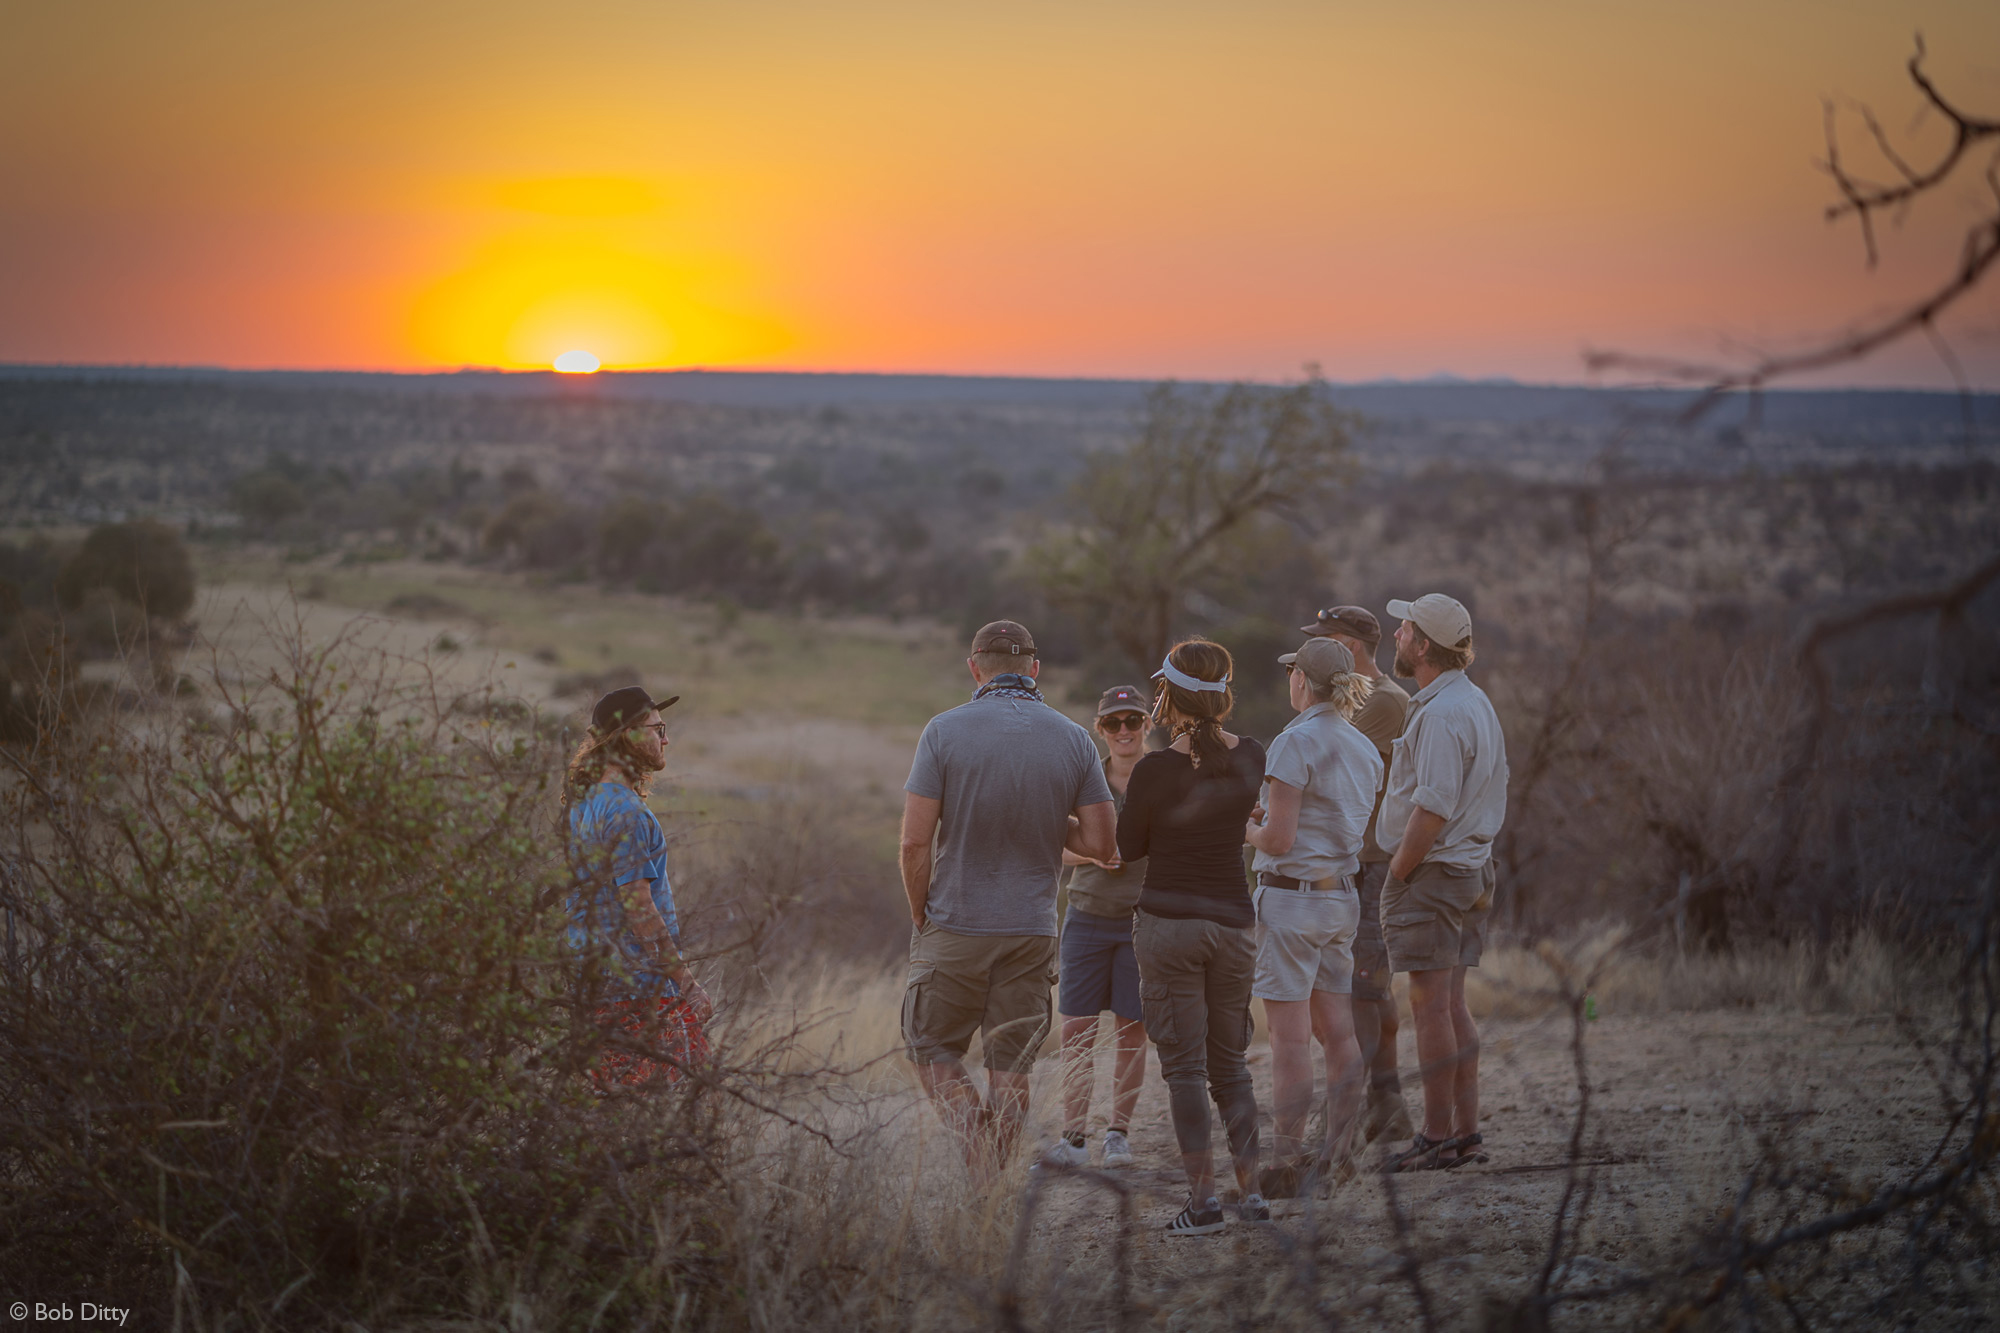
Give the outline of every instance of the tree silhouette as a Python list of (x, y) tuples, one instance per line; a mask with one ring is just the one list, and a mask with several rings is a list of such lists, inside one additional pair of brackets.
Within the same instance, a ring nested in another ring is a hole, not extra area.
[(1135, 664), (1150, 665), (1164, 657), (1186, 598), (1211, 581), (1239, 582), (1242, 572), (1231, 558), (1271, 519), (1307, 520), (1346, 483), (1352, 473), (1351, 438), (1357, 419), (1333, 405), (1315, 368), (1298, 384), (1277, 388), (1238, 383), (1212, 393), (1162, 385), (1150, 394), (1140, 435), (1129, 450), (1093, 455), (1068, 495), (1075, 521), (1050, 533), (1030, 551), (1030, 568), (1049, 598), (1109, 637)]

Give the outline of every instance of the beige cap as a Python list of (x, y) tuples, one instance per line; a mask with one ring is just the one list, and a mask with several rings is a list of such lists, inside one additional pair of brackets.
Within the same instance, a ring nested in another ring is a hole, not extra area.
[(1471, 618), (1465, 607), (1456, 599), (1440, 593), (1424, 594), (1414, 601), (1392, 600), (1387, 605), (1388, 614), (1395, 620), (1412, 622), (1432, 641), (1448, 648), (1456, 648), (1469, 639), (1472, 633)]
[(1335, 674), (1353, 673), (1355, 665), (1352, 654), (1346, 647), (1330, 637), (1315, 637), (1309, 639), (1294, 652), (1282, 655), (1277, 659), (1281, 664), (1295, 668), (1304, 674), (1315, 687), (1323, 689)]
[(972, 638), (971, 653), (1006, 652), (1014, 655), (1034, 657), (1036, 649), (1031, 634), (1022, 624), (1009, 620), (996, 620), (981, 627)]

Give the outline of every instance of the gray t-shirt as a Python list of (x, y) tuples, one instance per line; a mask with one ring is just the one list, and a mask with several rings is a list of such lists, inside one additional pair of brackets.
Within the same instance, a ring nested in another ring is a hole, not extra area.
[(1259, 851), (1252, 869), (1309, 881), (1352, 875), (1357, 871), (1365, 832), (1383, 776), (1383, 762), (1373, 743), (1328, 703), (1316, 703), (1303, 710), (1269, 745), (1265, 776), (1301, 790), (1297, 834), (1291, 848), (1281, 856)]
[(927, 915), (940, 928), (966, 935), (1059, 935), (1055, 907), (1068, 814), (1074, 809), (1114, 800), (1088, 731), (1045, 703), (992, 693), (934, 717), (922, 733), (905, 791), (942, 802)]

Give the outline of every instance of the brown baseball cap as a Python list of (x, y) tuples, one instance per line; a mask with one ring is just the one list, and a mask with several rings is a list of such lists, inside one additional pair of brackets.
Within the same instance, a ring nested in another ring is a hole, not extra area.
[(996, 620), (981, 627), (973, 636), (971, 653), (1006, 652), (1016, 655), (1033, 657), (1036, 650), (1031, 634), (1022, 624), (1009, 620)]
[(1113, 686), (1102, 693), (1094, 716), (1101, 717), (1111, 713), (1126, 712), (1150, 713), (1152, 705), (1151, 695), (1132, 686)]
[(1318, 636), (1307, 640), (1297, 651), (1280, 656), (1277, 660), (1282, 664), (1300, 670), (1316, 688), (1324, 688), (1334, 674), (1353, 673), (1355, 666), (1354, 658), (1347, 648), (1330, 637)]
[(1336, 633), (1344, 633), (1371, 645), (1379, 644), (1382, 637), (1380, 623), (1374, 614), (1362, 607), (1353, 605), (1338, 605), (1318, 610), (1315, 623), (1299, 627), (1303, 632), (1316, 638)]

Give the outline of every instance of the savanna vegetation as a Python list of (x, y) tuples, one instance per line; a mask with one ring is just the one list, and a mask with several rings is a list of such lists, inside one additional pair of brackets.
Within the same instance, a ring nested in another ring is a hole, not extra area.
[[(1431, 1320), (1503, 1327), (1896, 1316), (1954, 1327), (1990, 1304), (1992, 866), (1996, 848), (1994, 465), (1958, 444), (1927, 460), (1766, 469), (1697, 436), (1681, 469), (1629, 467), (1600, 445), (1555, 477), (1507, 456), (1392, 467), (1374, 425), (1311, 380), (1283, 390), (1164, 389), (1097, 448), (963, 454), (949, 468), (699, 453), (701, 483), (595, 470), (567, 449), (465, 456), (422, 485), (353, 461), (325, 422), (214, 481), (219, 510), (19, 529), (5, 546), (10, 654), (6, 986), (0, 1020), (0, 1272), (186, 1327), (1024, 1327)], [(954, 646), (967, 621), (1010, 612), (1037, 626), (1061, 701), (1137, 675), (1162, 634), (1210, 632), (1238, 652), (1243, 729), (1267, 736), (1282, 719), (1274, 657), (1318, 606), (1423, 590), (1449, 590), (1474, 608), (1482, 680), (1502, 704), (1514, 765), (1503, 945), (1477, 998), (1505, 1052), (1494, 1112), (1520, 1157), (1503, 1257), (1473, 1205), (1363, 1181), (1274, 1236), (1198, 1259), (1156, 1252), (1142, 1176), (970, 1193), (896, 1063), (891, 775), (856, 783), (857, 737), (897, 736), (958, 696)], [(776, 715), (845, 725), (825, 762), (664, 800), (695, 950), (724, 1000), (715, 1067), (667, 1094), (597, 1098), (582, 1074), (603, 1038), (580, 1017), (559, 935), (562, 870), (551, 787), (567, 712), (591, 690), (634, 677), (675, 682), (703, 744)], [(1789, 1081), (1719, 1081), (1698, 1108), (1639, 1047), (1692, 1013), (1776, 1072), (1792, 1032), (1830, 1029), (1886, 1081), (1803, 1114)], [(310, 603), (453, 624), (412, 657), (276, 624), (255, 667), (216, 656), (194, 576), (289, 582)], [(467, 682), (471, 641), (541, 668), (548, 689)], [(586, 420), (649, 419), (630, 405), (584, 404)]]

